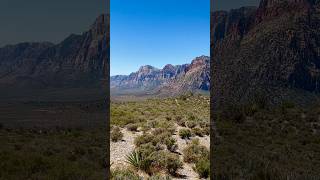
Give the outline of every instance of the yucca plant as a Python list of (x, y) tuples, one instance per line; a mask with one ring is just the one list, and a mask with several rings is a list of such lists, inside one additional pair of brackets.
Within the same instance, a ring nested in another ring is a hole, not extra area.
[(127, 155), (126, 156), (126, 162), (132, 166), (138, 169), (141, 169), (142, 160), (141, 155), (139, 151), (133, 150), (135, 151), (133, 151)]

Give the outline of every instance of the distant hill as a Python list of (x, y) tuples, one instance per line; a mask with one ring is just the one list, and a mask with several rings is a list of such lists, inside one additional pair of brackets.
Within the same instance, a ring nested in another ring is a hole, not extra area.
[(200, 91), (209, 91), (210, 87), (210, 58), (206, 56), (201, 56), (194, 59), (190, 64), (176, 65), (175, 66), (170, 64), (166, 65), (163, 69), (158, 69), (149, 65), (143, 66), (136, 72), (134, 72), (127, 76), (123, 75), (113, 76), (111, 78), (111, 92), (113, 95), (122, 94), (139, 94), (147, 93), (145, 94), (164, 95), (175, 95), (191, 91), (191, 92)]
[(320, 4), (318, 0), (262, 0), (259, 7), (245, 7), (228, 11), (221, 11), (211, 12), (211, 40), (212, 70), (214, 75), (212, 81), (212, 88), (214, 102), (219, 104), (234, 103), (245, 103), (250, 101), (256, 96), (263, 96), (273, 103), (278, 103), (286, 100), (302, 103), (309, 103), (317, 99), (320, 89)]

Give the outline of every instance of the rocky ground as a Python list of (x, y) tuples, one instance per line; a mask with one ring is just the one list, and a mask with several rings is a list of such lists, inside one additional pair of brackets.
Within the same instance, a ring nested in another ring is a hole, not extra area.
[[(119, 167), (126, 167), (130, 166), (126, 163), (126, 155), (133, 151), (135, 147), (134, 143), (134, 139), (138, 136), (142, 134), (142, 132), (131, 132), (124, 128), (121, 128), (121, 133), (122, 131), (123, 135), (122, 141), (114, 142), (110, 141), (110, 152), (111, 166), (112, 168)], [(184, 179), (200, 179), (198, 174), (193, 170), (193, 164), (184, 163), (183, 168), (178, 171), (178, 174), (181, 175), (181, 178), (171, 178), (175, 180)], [(189, 140), (182, 139), (178, 134), (179, 130), (184, 127), (176, 125), (176, 132), (174, 136), (173, 134), (173, 138), (177, 141), (178, 147), (179, 148), (175, 151), (180, 154), (179, 155), (182, 162), (183, 158), (183, 154), (182, 150), (187, 146), (187, 144), (191, 142), (192, 138)], [(206, 136), (202, 137), (195, 137), (200, 140), (200, 144), (206, 146), (209, 150), (210, 146), (210, 136)], [(141, 176), (145, 177), (147, 175), (141, 172), (140, 175)]]

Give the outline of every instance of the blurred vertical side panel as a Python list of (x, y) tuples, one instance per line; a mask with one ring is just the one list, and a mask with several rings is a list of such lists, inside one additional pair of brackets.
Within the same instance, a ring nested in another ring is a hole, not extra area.
[(110, 24), (109, 0), (75, 0), (65, 1), (33, 0), (26, 2), (18, 0), (2, 0), (0, 4), (0, 19), (4, 24), (0, 31), (0, 161), (0, 179), (108, 179), (109, 163), (109, 130), (109, 98)]
[(212, 80), (211, 99), (212, 106), (211, 113), (212, 131), (211, 155), (212, 166), (211, 171), (213, 179), (320, 179), (320, 161), (319, 90), (320, 32), (320, 1), (308, 0), (250, 0), (242, 1), (212, 0), (211, 21), (211, 44)]

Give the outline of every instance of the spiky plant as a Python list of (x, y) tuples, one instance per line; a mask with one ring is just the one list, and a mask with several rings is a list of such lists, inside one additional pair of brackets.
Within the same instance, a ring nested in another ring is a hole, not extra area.
[(138, 169), (141, 169), (142, 160), (140, 152), (139, 152), (135, 150), (133, 151), (127, 155), (126, 156), (126, 162), (132, 166)]

